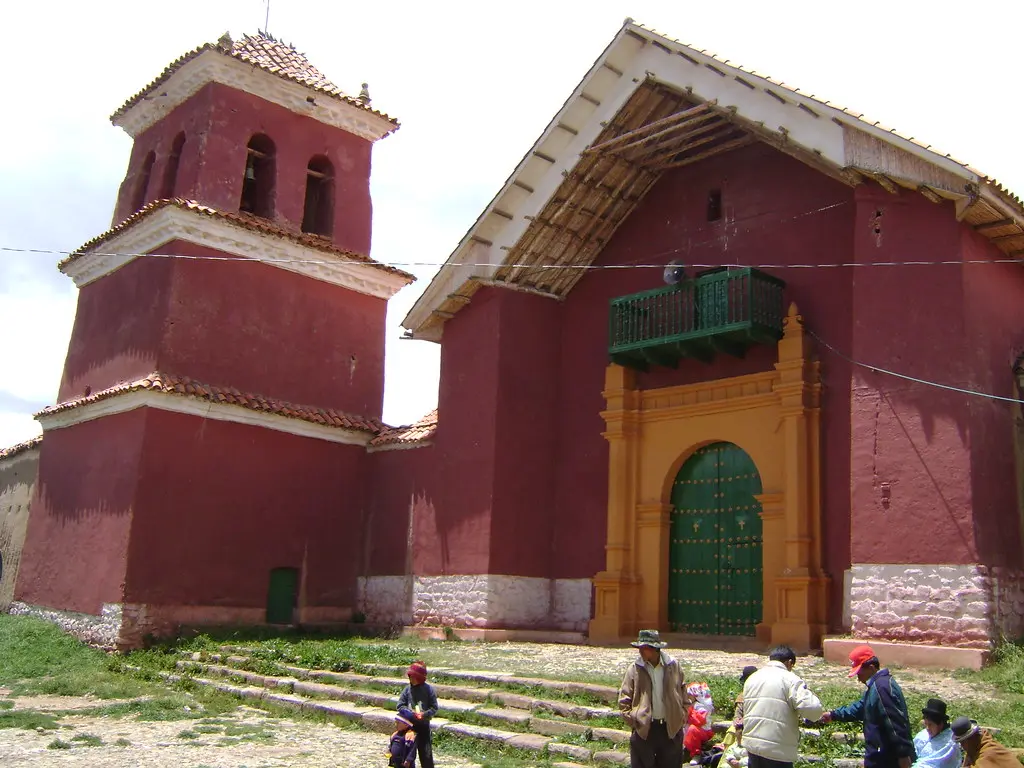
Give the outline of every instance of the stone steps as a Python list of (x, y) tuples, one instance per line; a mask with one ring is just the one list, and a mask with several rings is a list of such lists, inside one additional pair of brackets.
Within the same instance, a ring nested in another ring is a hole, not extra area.
[[(502, 690), (503, 685), (528, 685), (551, 692), (582, 694), (607, 701), (609, 687), (586, 684), (432, 667), (430, 676), (466, 682), (464, 686), (431, 681), (441, 701), (441, 714), (451, 713), (452, 717), (436, 717), (431, 728), (460, 738), (497, 743), (568, 761), (554, 764), (566, 766), (628, 765), (629, 730), (588, 725), (590, 718), (619, 715), (609, 707), (583, 705), (564, 700), (546, 699)], [(407, 684), (407, 678), (397, 675), (406, 668), (381, 665), (359, 665), (360, 669), (380, 674), (318, 670), (277, 661), (267, 662), (283, 674), (269, 675), (245, 670), (254, 660), (238, 647), (229, 647), (222, 654), (190, 653), (177, 663), (178, 679), (183, 671), (193, 676), (194, 681), (253, 702), (322, 714), (330, 718), (343, 719), (384, 734), (392, 731), (399, 690)], [(863, 768), (861, 759), (834, 760), (835, 768)], [(852, 741), (853, 734), (831, 733), (835, 741)], [(716, 722), (714, 728), (719, 734), (728, 729), (729, 722)], [(821, 731), (802, 728), (804, 736), (819, 738)], [(801, 755), (801, 760), (821, 762), (817, 755)], [(375, 685), (391, 691), (372, 690)], [(601, 745), (610, 742), (613, 748)]]

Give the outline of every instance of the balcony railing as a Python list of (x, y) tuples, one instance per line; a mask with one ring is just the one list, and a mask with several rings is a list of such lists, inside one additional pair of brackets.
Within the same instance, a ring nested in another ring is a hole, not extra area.
[(742, 357), (751, 345), (776, 343), (782, 336), (785, 282), (752, 268), (714, 270), (679, 284), (611, 299), (609, 352), (612, 362), (645, 370), (652, 364), (675, 367), (682, 357), (710, 361), (718, 351)]

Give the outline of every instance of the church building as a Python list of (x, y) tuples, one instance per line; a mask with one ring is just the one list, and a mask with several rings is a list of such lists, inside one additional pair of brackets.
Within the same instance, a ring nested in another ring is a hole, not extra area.
[(1, 504), (0, 553), (17, 574), (0, 573), (0, 600), (11, 587), (10, 611), (47, 615), (95, 641), (126, 647), (195, 625), (281, 624), (452, 627), (466, 635), (613, 643), (650, 626), (683, 641), (737, 638), (813, 650), (829, 635), (978, 649), (1024, 632), (1024, 204), (996, 181), (920, 142), (627, 20), (470, 229), (402, 322), (408, 338), (441, 345), (439, 408), (409, 427), (381, 423), (386, 301), (414, 278), (371, 258), (370, 152), (398, 123), (334, 86), (295, 49), (263, 34), (206, 45), (181, 58), (112, 116), (136, 141), (110, 228), (59, 265), (80, 287), (79, 306), (57, 404), (38, 414), (44, 438), (0, 454), (0, 499), (18, 497), (19, 518)]

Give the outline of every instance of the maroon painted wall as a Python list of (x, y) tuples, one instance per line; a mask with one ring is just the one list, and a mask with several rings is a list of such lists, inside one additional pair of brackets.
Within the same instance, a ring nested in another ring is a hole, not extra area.
[[(598, 264), (664, 264), (673, 257), (700, 264), (737, 263), (741, 265), (850, 262), (853, 209), (851, 190), (767, 146), (757, 145), (665, 175), (618, 231), (599, 258)], [(560, 553), (553, 576), (569, 578), (591, 576), (604, 567), (607, 505), (607, 443), (601, 436), (604, 372), (607, 365), (607, 312), (610, 298), (661, 286), (661, 269), (589, 271), (565, 301), (561, 366), (562, 403), (560, 461), (554, 508), (558, 509), (555, 548)], [(841, 359), (822, 356), (824, 481), (825, 567), (833, 576), (834, 622), (841, 618), (842, 573), (849, 566), (849, 368)], [(764, 270), (787, 281), (787, 300), (796, 302), (809, 327), (838, 348), (850, 348), (851, 272), (840, 268), (814, 270), (774, 268)], [(654, 369), (637, 380), (642, 388), (662, 387), (767, 370), (776, 362), (776, 348), (768, 346), (751, 350), (743, 360), (721, 355), (709, 364), (688, 360), (675, 369)], [(711, 189), (722, 190), (723, 220), (709, 224), (705, 205)]]
[[(122, 603), (131, 523), (145, 422), (145, 411), (138, 410), (47, 432), (41, 450), (39, 472), (14, 598), (35, 605), (99, 615), (103, 603)], [(166, 451), (161, 451), (162, 460), (166, 460)]]
[[(607, 507), (607, 444), (603, 437), (602, 392), (607, 359), (607, 311), (610, 298), (662, 285), (660, 269), (590, 271), (562, 304), (509, 291), (483, 290), (445, 326), (439, 399), (438, 470), (431, 497), (436, 515), (461, 522), (449, 544), (471, 552), (453, 572), (485, 572), (486, 558), (475, 538), (489, 527), (494, 534), (490, 572), (569, 578), (591, 577), (604, 567)], [(663, 263), (675, 256), (702, 263), (842, 263), (852, 261), (853, 195), (850, 189), (765, 146), (756, 146), (665, 175), (604, 249), (598, 264)], [(842, 572), (849, 566), (850, 485), (850, 371), (840, 358), (823, 358), (826, 566), (833, 575), (835, 624), (841, 611)], [(851, 275), (848, 269), (796, 270), (768, 270), (788, 281), (788, 299), (796, 301), (809, 326), (838, 348), (850, 349)], [(745, 360), (720, 358), (709, 365), (689, 360), (675, 370), (661, 370), (639, 377), (645, 389), (765, 370), (775, 362), (775, 348), (752, 350)], [(705, 221), (708, 190), (721, 188), (726, 215), (717, 224)]]
[[(1015, 481), (1012, 410), (1023, 406), (973, 396), (969, 401), (970, 432), (971, 484), (974, 536), (979, 561), (992, 565), (1024, 567), (1024, 548), (1021, 544), (1021, 523)], [(1018, 356), (1024, 353), (1024, 270), (1020, 264), (985, 264), (965, 264), (963, 271), (965, 306), (967, 312), (966, 345), (972, 375), (969, 381), (971, 388), (1004, 397), (1014, 397), (1012, 367)], [(967, 227), (961, 227), (961, 245), (964, 261), (982, 261), (1007, 258), (989, 242)]]
[[(82, 288), (60, 392), (61, 401), (144, 376), (156, 370), (304, 405), (332, 408), (379, 419), (383, 404), (386, 301), (335, 286), (279, 268), (241, 259), (227, 261), (141, 258)], [(182, 242), (171, 242), (160, 249), (162, 253), (224, 257), (221, 252)]]
[(79, 293), (75, 319), (58, 394), (58, 402), (81, 397), (121, 382), (135, 380), (156, 370), (168, 313), (168, 301), (174, 267), (171, 259), (142, 259), (133, 261), (116, 271), (83, 287)]
[[(415, 527), (418, 539), (433, 542), (432, 551), (417, 551), (415, 573), (424, 575), (485, 573), (545, 577), (551, 573), (553, 520), (551, 501), (555, 475), (558, 470), (556, 418), (558, 405), (559, 305), (546, 299), (512, 291), (484, 288), (475, 295), (473, 302), (447, 324), (442, 350), (438, 432), (434, 440), (436, 454), (428, 461), (435, 471), (427, 480)], [(395, 511), (409, 507), (404, 486)], [(409, 463), (421, 460), (420, 456), (409, 456)]]
[[(355, 607), (356, 586), (365, 500), (365, 450), (360, 446), (338, 444), (249, 426), (148, 409), (127, 570), (126, 601), (145, 604), (265, 607), (269, 574), (274, 567), (302, 568), (303, 598), (307, 606)], [(173, 462), (167, 455), (173, 445)]]
[[(962, 395), (858, 368), (854, 373), (851, 476), (853, 509), (852, 554), (854, 563), (976, 563), (971, 480), (972, 400)], [(854, 334), (851, 356), (857, 360), (923, 379), (971, 387), (978, 375), (965, 320), (970, 308), (965, 298), (964, 267), (955, 263), (947, 266), (859, 267), (854, 274)], [(936, 205), (913, 193), (892, 195), (870, 186), (858, 189), (854, 256), (859, 263), (920, 260), (957, 262), (961, 255), (960, 229), (950, 205)], [(883, 499), (886, 484), (891, 498), (887, 507)], [(1006, 448), (1013, 450), (1008, 425)], [(1009, 363), (1003, 368), (1009, 380)]]
[[(368, 513), (363, 531), (361, 569), (360, 575), (369, 576), (419, 574), (439, 575), (465, 572), (452, 569), (452, 557), (459, 566), (460, 551), (450, 548), (448, 532), (438, 527), (436, 495), (440, 491), (434, 477), (438, 470), (436, 449), (433, 444), (417, 448), (404, 448), (374, 451), (368, 454), (367, 484), (373, 489), (367, 505)], [(412, 527), (412, 545), (411, 558), (409, 551), (410, 519)]]
[(435, 441), (435, 472), (430, 485), (435, 530), (444, 553), (440, 561), (444, 568), (440, 573), (457, 574), (489, 573), (492, 517), (497, 460), (497, 395), (500, 387), (499, 346), (495, 343), (501, 331), (501, 298), (494, 289), (480, 292), (446, 327), (442, 346), (438, 411), (438, 430)]
[[(206, 383), (224, 385), (301, 404), (329, 407), (379, 419), (383, 404), (386, 301), (332, 285), (279, 268), (243, 260), (209, 261), (175, 259), (167, 325), (159, 360), (162, 370), (190, 376)], [(160, 250), (196, 256), (224, 256), (218, 251), (176, 241)]]
[(512, 290), (491, 289), (495, 294), (493, 300), (500, 304), (500, 328), (498, 337), (491, 342), (499, 348), (499, 385), (497, 397), (495, 486), (491, 528), (490, 573), (551, 578), (555, 561), (563, 555), (554, 549), (554, 533), (558, 516), (552, 506), (555, 481), (559, 471), (557, 424), (560, 404), (559, 361), (561, 350), (560, 322), (562, 307), (549, 299)]
[(121, 186), (114, 216), (115, 224), (134, 212), (133, 203), (141, 169), (147, 152), (154, 151), (156, 156), (145, 201), (158, 199), (174, 139), (182, 131), (186, 137), (173, 196), (195, 200), (226, 212), (239, 210), (247, 144), (254, 133), (265, 133), (276, 144), (275, 223), (299, 231), (302, 222), (307, 166), (313, 155), (326, 155), (334, 167), (334, 222), (332, 239), (338, 246), (365, 254), (370, 253), (372, 208), (370, 194), (371, 142), (259, 98), (217, 83), (210, 83), (135, 139), (126, 177)]

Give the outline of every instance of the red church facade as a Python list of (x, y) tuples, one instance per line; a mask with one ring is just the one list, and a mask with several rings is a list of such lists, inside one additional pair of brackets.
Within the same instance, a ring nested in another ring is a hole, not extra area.
[[(1024, 212), (1019, 201), (971, 169), (841, 111), (627, 22), (403, 321), (412, 337), (442, 345), (438, 410), (408, 428), (381, 424), (385, 304), (412, 277), (370, 260), (370, 150), (397, 125), (362, 99), (346, 98), (292, 49), (261, 36), (204, 47), (180, 60), (113, 117), (136, 141), (111, 228), (61, 265), (82, 289), (58, 404), (38, 415), (45, 434), (12, 610), (64, 616), (81, 633), (124, 646), (194, 624), (341, 623), (360, 613), (368, 623), (552, 632), (609, 643), (649, 625), (684, 637), (737, 635), (811, 648), (829, 634), (976, 648), (1024, 632), (1024, 530), (1019, 489), (1024, 435), (1018, 378), (1024, 343), (1024, 273), (1011, 255), (1024, 247)], [(662, 269), (678, 261), (687, 272), (666, 286)], [(285, 57), (284, 76), (260, 69)]]

